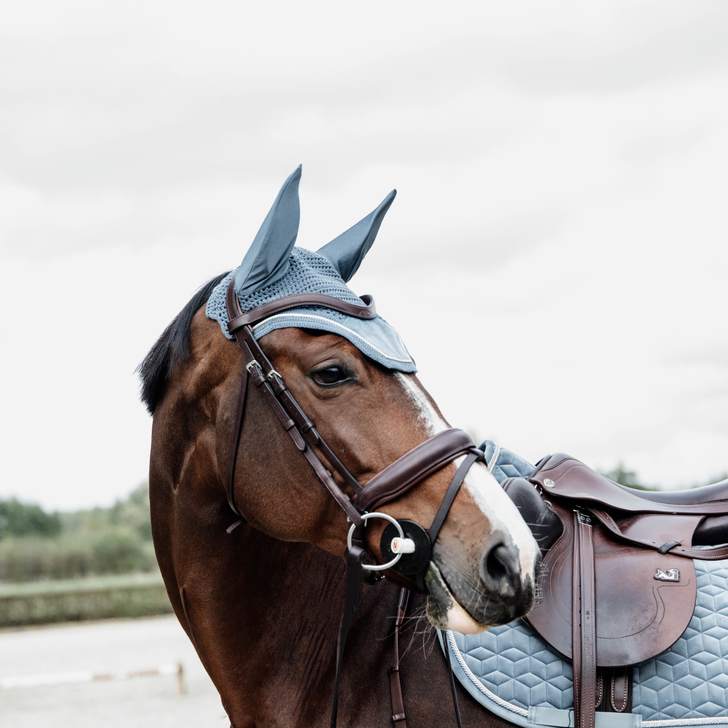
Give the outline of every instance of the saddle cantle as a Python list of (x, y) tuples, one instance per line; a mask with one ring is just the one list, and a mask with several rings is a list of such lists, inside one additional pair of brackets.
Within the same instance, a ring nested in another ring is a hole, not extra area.
[[(692, 547), (708, 538), (728, 540), (725, 527), (728, 511), (728, 482), (675, 494), (645, 493), (615, 484), (570, 456), (559, 454), (543, 459), (527, 480), (512, 477), (502, 483), (532, 528), (544, 554), (541, 582), (542, 598), (525, 620), (548, 644), (574, 662), (574, 711), (576, 728), (594, 728), (597, 703), (606, 711), (630, 711), (630, 696), (625, 667), (637, 665), (664, 652), (679, 639), (692, 619), (696, 597), (696, 577), (693, 559), (728, 559), (728, 546), (700, 550)], [(599, 700), (605, 689), (611, 693), (612, 701)], [(540, 493), (542, 500), (533, 500), (534, 491)]]

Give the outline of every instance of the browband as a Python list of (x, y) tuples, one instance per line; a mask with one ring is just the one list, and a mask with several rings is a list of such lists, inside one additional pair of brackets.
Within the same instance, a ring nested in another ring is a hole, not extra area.
[[(377, 315), (374, 301), (372, 296), (367, 294), (361, 297), (364, 306), (348, 303), (337, 298), (321, 294), (304, 293), (283, 297), (257, 307), (245, 313), (242, 312), (237, 295), (227, 297), (228, 309), (236, 311), (235, 317), (229, 320), (228, 329), (231, 335), (237, 330), (247, 325), (253, 325), (284, 310), (302, 306), (322, 306), (359, 319), (367, 320), (374, 319)], [(228, 295), (232, 287), (228, 286)], [(233, 309), (229, 307), (233, 302)]]

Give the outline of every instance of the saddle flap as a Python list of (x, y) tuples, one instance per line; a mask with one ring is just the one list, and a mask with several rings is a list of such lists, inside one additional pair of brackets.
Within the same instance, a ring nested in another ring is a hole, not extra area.
[[(620, 667), (642, 663), (669, 648), (684, 632), (693, 614), (696, 597), (696, 580), (693, 560), (617, 542), (598, 520), (592, 519), (594, 554), (596, 621), (596, 663), (602, 667)], [(552, 647), (567, 657), (572, 658), (572, 587), (574, 528), (572, 513), (555, 501), (552, 507), (563, 523), (564, 533), (544, 557), (541, 579), (542, 598), (525, 619)], [(638, 523), (632, 523), (632, 528), (639, 528)]]

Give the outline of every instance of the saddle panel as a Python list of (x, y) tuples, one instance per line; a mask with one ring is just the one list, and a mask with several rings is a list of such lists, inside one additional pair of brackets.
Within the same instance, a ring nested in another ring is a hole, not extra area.
[[(594, 554), (596, 621), (596, 664), (601, 667), (622, 667), (645, 662), (669, 648), (686, 629), (693, 614), (696, 597), (696, 581), (693, 561), (676, 555), (616, 542), (611, 533), (596, 519), (592, 519)], [(564, 529), (562, 535), (545, 555), (540, 582), (542, 598), (525, 619), (546, 642), (563, 655), (572, 659), (572, 586), (574, 529), (572, 513), (555, 501), (552, 510), (559, 516)], [(630, 517), (623, 527), (634, 530), (653, 528), (643, 519)], [(669, 518), (660, 516), (661, 528), (674, 537)], [(677, 581), (661, 580), (677, 574)]]

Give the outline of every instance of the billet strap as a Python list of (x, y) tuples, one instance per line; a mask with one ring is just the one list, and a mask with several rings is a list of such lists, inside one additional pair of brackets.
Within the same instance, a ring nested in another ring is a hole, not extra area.
[(595, 573), (593, 535), (590, 515), (578, 509), (574, 509), (574, 534), (572, 576), (572, 643), (575, 728), (595, 728), (596, 694), (597, 671), (596, 664), (596, 624)]
[(611, 668), (608, 672), (610, 688), (609, 691), (609, 703), (613, 712), (620, 713), (627, 712), (630, 705), (630, 693), (631, 675), (632, 671), (630, 667), (625, 667), (621, 668)]
[(395, 622), (392, 663), (388, 670), (390, 686), (390, 694), (392, 710), (392, 720), (395, 728), (406, 728), (406, 717), (399, 671), (400, 667), (399, 640), (410, 596), (410, 589), (402, 588), (399, 596), (396, 621)]

